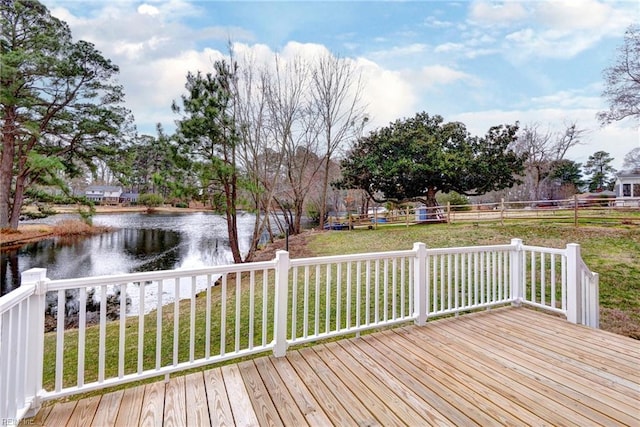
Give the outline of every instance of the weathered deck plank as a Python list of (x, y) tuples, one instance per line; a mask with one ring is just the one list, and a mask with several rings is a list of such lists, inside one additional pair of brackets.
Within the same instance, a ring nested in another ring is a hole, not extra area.
[(98, 420), (105, 425), (115, 425), (124, 392), (124, 390), (119, 390), (111, 393), (103, 394), (93, 419)]
[(101, 399), (101, 396), (94, 396), (78, 401), (78, 402), (66, 426), (71, 427), (79, 427), (89, 425), (91, 425)]
[(527, 309), (505, 308), (429, 322), (425, 327), (405, 326), (355, 338), (289, 350), (285, 358), (265, 357), (173, 378), (167, 383), (161, 381), (84, 399), (45, 406), (33, 420), (33, 425), (158, 425), (273, 426), (374, 425), (640, 425), (640, 368), (640, 341), (570, 324), (557, 317)]
[(144, 427), (161, 426), (163, 425), (164, 406), (164, 399), (166, 390), (164, 381), (159, 381), (145, 385), (144, 397), (143, 399), (139, 425)]
[(186, 397), (186, 425), (191, 426), (201, 426), (210, 424), (209, 413), (205, 383), (202, 372), (198, 372), (187, 375), (185, 379)]
[(186, 401), (185, 376), (180, 376), (170, 380), (166, 385), (164, 408), (164, 426), (174, 426), (179, 427), (187, 425), (186, 416)]
[(125, 389), (122, 397), (121, 404), (118, 411), (115, 425), (119, 427), (126, 427), (132, 425), (136, 425), (139, 423), (144, 396), (145, 387), (143, 386), (136, 387)]
[(229, 400), (229, 396), (226, 390), (226, 386), (223, 377), (221, 368), (214, 368), (203, 372), (203, 378), (207, 395), (207, 399), (209, 410), (210, 421), (212, 426), (234, 426), (234, 421), (233, 414)]

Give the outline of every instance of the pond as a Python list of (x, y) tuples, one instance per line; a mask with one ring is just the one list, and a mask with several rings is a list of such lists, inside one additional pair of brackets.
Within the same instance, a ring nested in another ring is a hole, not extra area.
[[(38, 267), (47, 268), (47, 278), (60, 279), (158, 270), (194, 268), (233, 263), (227, 235), (226, 219), (222, 216), (205, 212), (184, 214), (176, 213), (141, 213), (99, 214), (94, 217), (94, 224), (114, 227), (112, 232), (90, 237), (53, 238), (25, 245), (16, 250), (4, 251), (0, 254), (1, 278), (0, 295), (4, 295), (19, 286), (20, 273), (28, 269)], [(254, 219), (252, 214), (239, 215), (238, 224), (241, 253), (248, 251)], [(57, 215), (37, 222), (54, 223), (73, 215)]]

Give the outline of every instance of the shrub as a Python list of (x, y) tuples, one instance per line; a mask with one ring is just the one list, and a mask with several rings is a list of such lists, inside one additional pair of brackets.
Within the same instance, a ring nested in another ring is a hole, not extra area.
[(150, 207), (156, 207), (160, 206), (164, 204), (164, 200), (162, 196), (157, 194), (151, 193), (144, 193), (139, 196), (138, 203), (145, 206)]
[(449, 202), (452, 207), (451, 210), (456, 211), (468, 211), (472, 209), (470, 202), (468, 197), (452, 191), (448, 193), (439, 193), (436, 198), (440, 205), (445, 205)]

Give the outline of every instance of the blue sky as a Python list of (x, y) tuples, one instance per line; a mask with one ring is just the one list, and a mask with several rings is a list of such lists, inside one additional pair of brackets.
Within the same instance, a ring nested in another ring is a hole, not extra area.
[(171, 132), (175, 118), (170, 108), (172, 100), (181, 97), (187, 71), (210, 70), (212, 61), (226, 54), (229, 39), (236, 45), (234, 49), (264, 59), (277, 52), (284, 57), (302, 54), (311, 57), (326, 50), (350, 60), (360, 69), (365, 83), (365, 100), (372, 127), (383, 126), (396, 119), (409, 116), (421, 111), (443, 115), (446, 121), (462, 120), (473, 134), (484, 134), (491, 125), (518, 121), (523, 125), (538, 124), (539, 129), (556, 133), (572, 122), (586, 131), (582, 145), (572, 148), (567, 157), (583, 163), (595, 151), (606, 150), (616, 159), (614, 167), (621, 168), (623, 155), (640, 144), (638, 122), (627, 121), (600, 128), (594, 114), (607, 107), (600, 95), (603, 89), (602, 70), (614, 61), (617, 47), (622, 44), (624, 31), (633, 22), (640, 22), (640, 4), (636, 1), (571, 0), (561, 1), (379, 1), (375, 2), (305, 1), (188, 1), (184, 0), (116, 1), (43, 0), (52, 13), (69, 24), (74, 37), (90, 41), (121, 68), (119, 80), (124, 85), (129, 108), (133, 111), (139, 132), (153, 134), (157, 122)]

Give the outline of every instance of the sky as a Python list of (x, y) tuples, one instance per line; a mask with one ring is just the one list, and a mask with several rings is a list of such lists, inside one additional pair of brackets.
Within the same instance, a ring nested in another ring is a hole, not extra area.
[(603, 127), (596, 121), (596, 113), (609, 108), (601, 95), (603, 88), (603, 70), (614, 63), (628, 25), (640, 22), (640, 3), (636, 1), (580, 0), (546, 1), (286, 1), (92, 0), (41, 0), (54, 16), (68, 23), (74, 38), (89, 41), (120, 68), (118, 80), (124, 86), (127, 106), (133, 112), (139, 133), (154, 135), (157, 122), (172, 133), (177, 117), (171, 110), (172, 101), (181, 99), (188, 72), (211, 71), (213, 61), (227, 56), (230, 41), (235, 51), (269, 59), (276, 53), (287, 59), (299, 54), (311, 58), (325, 51), (350, 60), (362, 75), (364, 86), (363, 99), (369, 122), (365, 132), (424, 111), (443, 116), (446, 121), (462, 121), (473, 135), (484, 135), (491, 126), (519, 121), (521, 126), (538, 126), (538, 131), (557, 134), (573, 123), (585, 131), (581, 144), (568, 151), (566, 158), (583, 163), (596, 151), (604, 150), (614, 157), (613, 166), (621, 170), (624, 155), (640, 145), (639, 121), (626, 120)]

